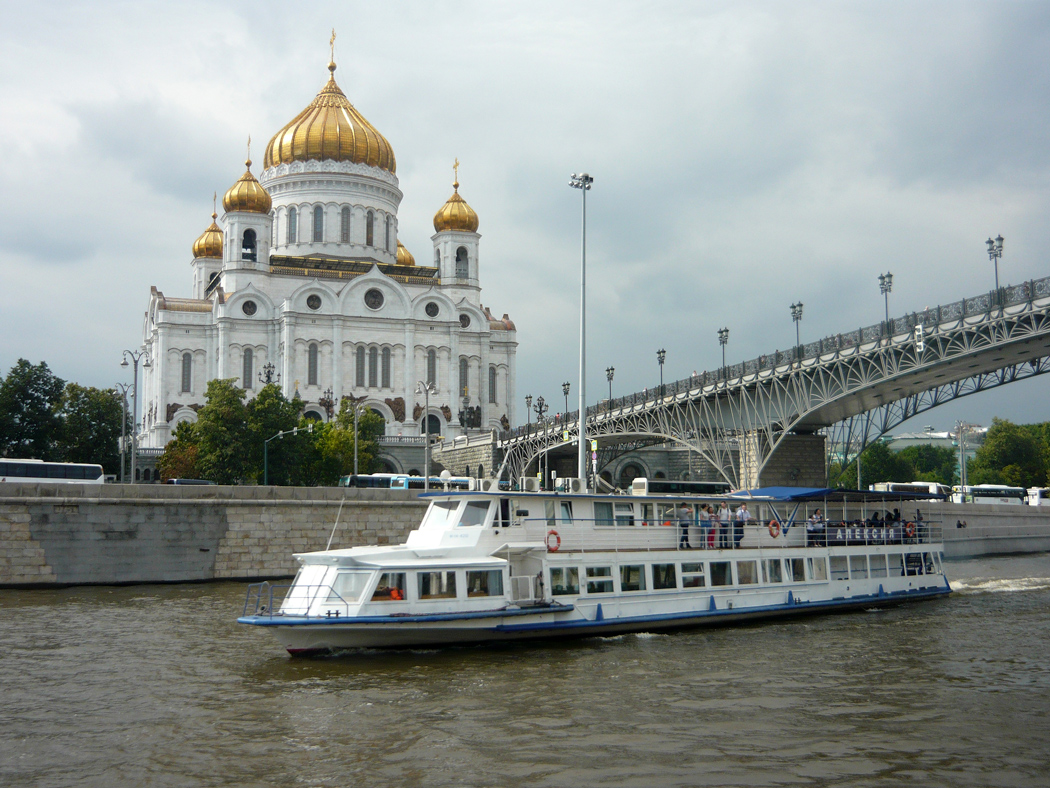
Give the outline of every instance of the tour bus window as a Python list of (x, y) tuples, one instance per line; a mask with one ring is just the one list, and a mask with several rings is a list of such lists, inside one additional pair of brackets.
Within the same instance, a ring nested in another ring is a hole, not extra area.
[(455, 571), (444, 571), (418, 572), (419, 599), (456, 598)]
[(613, 593), (612, 567), (586, 567), (587, 584), (586, 589), (588, 594)]
[(467, 503), (458, 526), (478, 526), (483, 524), (490, 508), (490, 501), (471, 501)]
[(612, 526), (616, 523), (613, 518), (613, 507), (611, 502), (602, 502), (596, 501), (594, 504), (594, 524), (597, 526)]
[(503, 596), (502, 570), (485, 570), (483, 571), (466, 571), (466, 577), (467, 597)]
[(646, 590), (646, 586), (645, 569), (644, 565), (620, 566), (620, 581), (621, 591), (627, 592), (632, 591), (642, 591)]
[(653, 576), (653, 589), (676, 589), (677, 587), (675, 564), (653, 564), (652, 568)]
[(402, 572), (386, 572), (381, 575), (375, 591), (374, 591), (370, 600), (374, 602), (391, 601), (400, 601), (405, 599), (405, 592), (406, 584), (405, 579), (406, 575)]
[(763, 582), (768, 583), (779, 583), (783, 582), (781, 559), (767, 559), (762, 562), (763, 568)]
[(755, 561), (739, 561), (737, 564), (737, 580), (739, 585), (758, 584), (758, 576), (757, 565)]
[(791, 579), (796, 582), (804, 582), (806, 578), (805, 573), (805, 564), (804, 559), (798, 558), (790, 558), (791, 575)]
[(695, 563), (682, 563), (682, 588), (688, 588), (705, 587), (704, 564), (699, 562)]
[(551, 568), (550, 573), (550, 585), (553, 595), (570, 595), (579, 594), (580, 587), (579, 582), (579, 573), (577, 567), (567, 567), (565, 568)]
[(851, 577), (854, 579), (865, 579), (868, 577), (867, 562), (867, 557), (863, 555), (850, 556), (850, 563)]
[(886, 555), (869, 555), (870, 569), (870, 575), (872, 578), (883, 577), (887, 576)]
[(633, 508), (633, 504), (627, 503), (614, 503), (615, 515), (615, 524), (618, 526), (631, 526), (635, 525)]
[(710, 562), (710, 577), (712, 586), (725, 586), (732, 585), (732, 579), (730, 567), (730, 562)]

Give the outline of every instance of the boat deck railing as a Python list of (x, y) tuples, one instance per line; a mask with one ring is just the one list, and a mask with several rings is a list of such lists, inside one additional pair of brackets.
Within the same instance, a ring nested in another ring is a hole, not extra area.
[[(292, 583), (273, 584), (268, 581), (249, 584), (242, 615), (276, 617), (288, 615), (281, 610), (293, 586)], [(328, 584), (304, 585), (295, 585), (295, 595), (292, 600), (305, 612), (309, 610), (322, 594), (326, 602), (327, 617), (349, 616), (350, 603), (345, 600)]]

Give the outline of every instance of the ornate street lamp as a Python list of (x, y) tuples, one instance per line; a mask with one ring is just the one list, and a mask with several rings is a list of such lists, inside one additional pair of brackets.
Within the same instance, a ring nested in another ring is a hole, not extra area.
[(586, 299), (586, 192), (592, 188), (593, 178), (587, 173), (572, 173), (569, 186), (581, 190), (582, 196), (582, 232), (580, 342), (579, 403), (578, 476), (586, 491), (586, 422), (585, 399)]
[(328, 421), (331, 421), (334, 410), (333, 391), (330, 386), (324, 393), (322, 397), (318, 399), (318, 403), (326, 412)]
[(563, 412), (563, 417), (568, 414), (568, 407), (567, 400), (569, 392), (571, 387), (569, 382), (563, 382), (562, 386), (563, 392), (565, 399), (565, 409)]
[(122, 383), (117, 382), (114, 389), (122, 395), (122, 413), (121, 436), (120, 448), (121, 464), (121, 484), (126, 483), (126, 424), (128, 417), (128, 411), (127, 394), (131, 388), (130, 384)]
[(726, 376), (725, 351), (725, 348), (728, 341), (729, 333), (728, 327), (725, 327), (718, 329), (717, 334), (722, 353), (722, 374), (724, 380)]
[(136, 483), (135, 472), (137, 468), (137, 448), (139, 399), (138, 394), (138, 370), (140, 358), (144, 369), (150, 368), (151, 363), (144, 349), (136, 351), (127, 350), (123, 351), (123, 359), (120, 365), (125, 368), (129, 367), (128, 360), (129, 356), (133, 363), (133, 400), (132, 413), (134, 421), (132, 427), (132, 443), (131, 462), (132, 466), (131, 483)]
[(801, 363), (801, 346), (800, 339), (799, 324), (802, 318), (803, 310), (803, 305), (802, 301), (797, 303), (794, 303), (790, 306), (792, 319), (794, 321), (796, 328), (796, 355), (800, 365)]
[(526, 435), (531, 434), (531, 411), (533, 398), (531, 394), (527, 394), (525, 398), (527, 419), (527, 428)]
[(660, 393), (661, 399), (664, 395), (663, 370), (666, 354), (666, 349), (660, 349), (656, 351), (660, 373)]
[(1004, 238), (1000, 234), (994, 240), (990, 238), (986, 241), (988, 248), (989, 259), (995, 264), (995, 277), (996, 299), (998, 303), (999, 297), (998, 261), (1002, 256)]
[(885, 302), (885, 320), (887, 324), (889, 323), (888, 310), (888, 295), (892, 290), (892, 283), (893, 277), (892, 273), (888, 272), (885, 274), (881, 274), (878, 276), (880, 291), (884, 296)]
[(262, 371), (258, 375), (259, 381), (265, 385), (268, 385), (272, 383), (280, 384), (280, 373), (275, 371), (275, 365), (269, 362), (262, 367)]
[(425, 472), (424, 491), (429, 492), (430, 462), (429, 419), (429, 395), (438, 393), (436, 388), (432, 382), (417, 381), (416, 395), (423, 395), (425, 398), (424, 421), (425, 429)]
[(614, 378), (615, 369), (612, 365), (605, 370), (609, 387), (609, 407), (611, 410), (612, 392), (611, 386)]

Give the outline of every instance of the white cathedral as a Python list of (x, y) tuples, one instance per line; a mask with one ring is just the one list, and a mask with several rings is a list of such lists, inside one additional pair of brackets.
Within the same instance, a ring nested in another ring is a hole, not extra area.
[[(274, 136), (266, 146), (260, 179), (251, 174), (251, 163), (222, 199), (223, 212), (193, 244), (192, 298), (172, 298), (153, 288), (145, 317), (141, 447), (164, 447), (179, 422), (195, 421), (210, 379), (232, 379), (252, 397), (267, 381), (277, 382), (289, 399), (299, 392), (306, 416), (327, 420), (345, 397), (353, 397), (385, 419), (387, 436), (434, 434), (453, 437), (514, 424), (516, 328), (506, 313), (497, 319), (481, 302), (478, 216), (458, 193), (458, 176), (451, 195), (434, 217), (433, 267), (418, 264), (398, 239), (399, 190), (394, 152), (387, 140), (354, 108), (334, 80), (335, 64), (330, 62), (328, 82), (309, 105)], [(419, 382), (434, 384), (427, 413)]]

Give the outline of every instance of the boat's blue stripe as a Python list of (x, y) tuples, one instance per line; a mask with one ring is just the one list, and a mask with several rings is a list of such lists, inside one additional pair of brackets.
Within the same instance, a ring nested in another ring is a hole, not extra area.
[[(604, 628), (651, 623), (661, 623), (718, 617), (738, 617), (788, 611), (815, 610), (859, 605), (874, 601), (879, 602), (941, 596), (952, 593), (946, 581), (945, 586), (931, 589), (919, 589), (810, 602), (801, 602), (795, 599), (791, 603), (737, 608), (724, 608), (652, 615), (582, 620), (496, 625), (492, 631), (507, 632), (520, 632), (593, 628)], [(266, 626), (329, 626), (335, 624), (368, 625), (376, 624), (391, 625), (457, 621), (525, 616), (570, 612), (576, 609), (571, 604), (555, 608), (527, 608), (523, 609), (425, 615), (350, 617), (334, 617), (330, 618), (254, 615), (237, 618), (238, 623)]]

